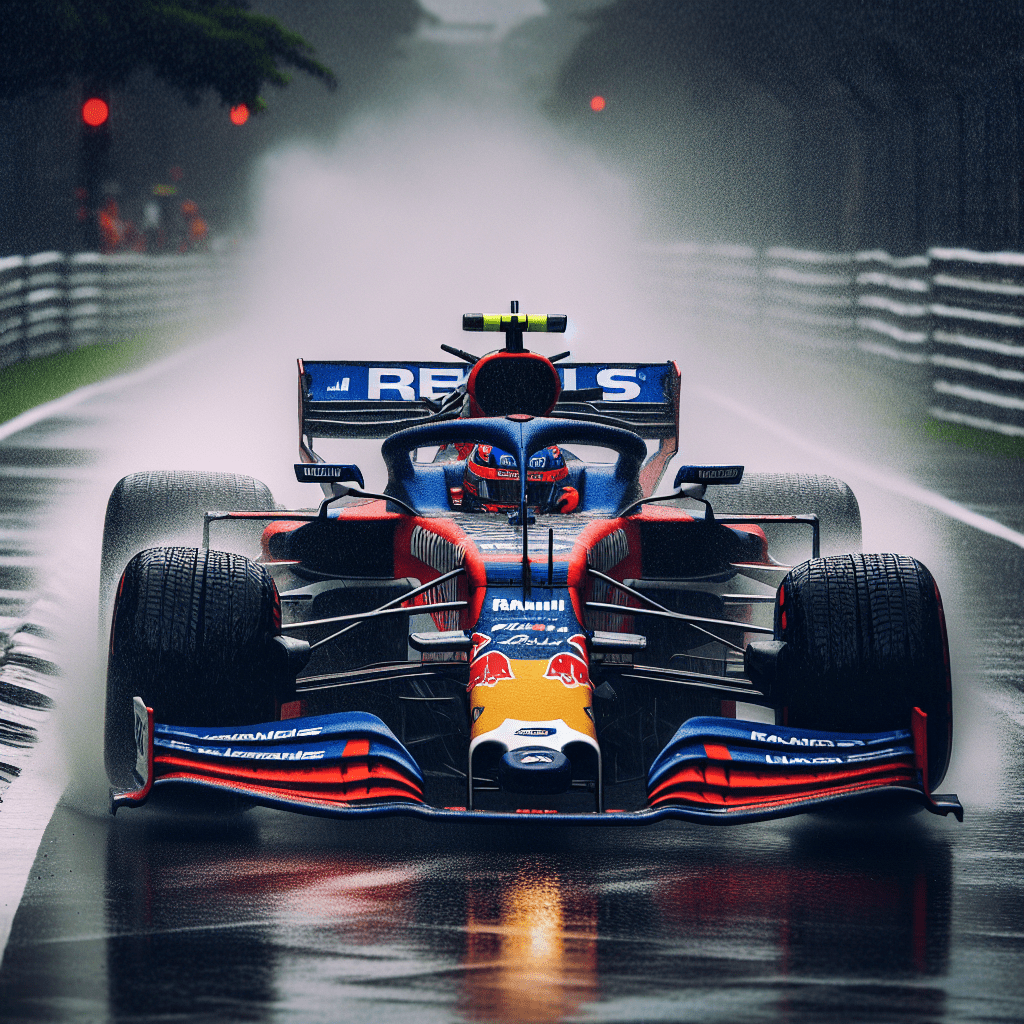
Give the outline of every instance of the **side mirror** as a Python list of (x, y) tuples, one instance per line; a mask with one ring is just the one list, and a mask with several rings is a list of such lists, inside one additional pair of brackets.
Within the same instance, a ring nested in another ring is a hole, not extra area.
[(422, 653), (468, 653), (472, 650), (473, 642), (471, 637), (461, 630), (453, 631), (427, 632), (414, 632), (409, 635), (409, 644), (413, 649)]
[(364, 479), (359, 467), (355, 465), (320, 463), (302, 463), (294, 465), (295, 476), (298, 482), (329, 484), (351, 482), (357, 483), (360, 489), (365, 487)]
[(594, 630), (588, 645), (591, 653), (612, 654), (627, 654), (642, 650), (647, 646), (646, 636), (635, 634)]
[(626, 516), (642, 505), (649, 502), (675, 499), (681, 496), (703, 502), (706, 508), (705, 521), (714, 522), (714, 514), (710, 502), (704, 498), (708, 484), (737, 484), (741, 482), (744, 470), (744, 466), (704, 465), (684, 465), (678, 469), (674, 482), (674, 491), (670, 494), (643, 498), (626, 507), (619, 515)]
[(744, 466), (702, 465), (684, 465), (679, 468), (674, 481), (674, 487), (678, 489), (684, 484), (706, 486), (710, 484), (737, 484), (741, 482), (744, 470)]

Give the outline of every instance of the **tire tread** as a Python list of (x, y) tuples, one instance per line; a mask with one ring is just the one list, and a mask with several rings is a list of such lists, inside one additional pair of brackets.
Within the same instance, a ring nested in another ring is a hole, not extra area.
[(908, 727), (911, 709), (919, 706), (929, 715), (930, 776), (933, 784), (940, 781), (948, 763), (951, 731), (948, 661), (940, 598), (928, 568), (911, 557), (892, 554), (850, 554), (809, 560), (795, 567), (783, 580), (776, 609), (776, 636), (787, 643), (786, 713), (788, 725), (846, 732), (876, 731)]

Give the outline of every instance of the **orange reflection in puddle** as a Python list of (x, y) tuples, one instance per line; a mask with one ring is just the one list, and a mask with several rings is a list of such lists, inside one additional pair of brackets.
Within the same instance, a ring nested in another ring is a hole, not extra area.
[(540, 1024), (558, 1021), (577, 1012), (582, 1004), (597, 998), (597, 907), (590, 887), (568, 884), (552, 870), (528, 869), (494, 890), (471, 889), (468, 894), (463, 989), (459, 1002), (461, 1012), (469, 1020), (499, 1020), (506, 1024)]

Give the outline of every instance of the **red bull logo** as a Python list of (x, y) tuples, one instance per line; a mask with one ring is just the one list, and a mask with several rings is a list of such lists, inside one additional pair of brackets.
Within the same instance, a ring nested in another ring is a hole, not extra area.
[(565, 653), (560, 653), (550, 658), (543, 678), (561, 681), (564, 686), (571, 688), (582, 686), (590, 686), (588, 666), (585, 660), (573, 654)]
[(472, 633), (472, 647), (469, 660), (471, 664), (477, 658), (479, 654), (491, 641), (491, 637), (477, 632)]
[(499, 651), (491, 651), (473, 660), (471, 665), (470, 674), (470, 691), (478, 686), (486, 686), (491, 687), (504, 680), (510, 680), (515, 678), (509, 658), (503, 653)]

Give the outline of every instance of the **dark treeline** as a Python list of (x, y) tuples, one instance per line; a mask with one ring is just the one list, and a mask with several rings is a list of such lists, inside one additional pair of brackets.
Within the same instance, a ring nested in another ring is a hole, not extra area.
[[(1024, 0), (618, 0), (595, 9), (594, 0), (546, 0), (551, 13), (514, 31), (505, 54), (521, 64), (525, 40), (541, 38), (554, 68), (577, 37), (580, 18), (586, 29), (560, 68), (548, 108), (630, 168), (648, 186), (665, 236), (847, 251), (880, 247), (901, 255), (936, 245), (1024, 251)], [(295, 139), (328, 141), (359, 104), (386, 96), (400, 49), (425, 15), (417, 0), (256, 0), (252, 10), (275, 17), (314, 45), (317, 57), (337, 73), (340, 88), (330, 93), (305, 75), (296, 76), (287, 90), (267, 90), (268, 111), (239, 128), (230, 123), (225, 106), (208, 93), (196, 107), (152, 71), (136, 71), (111, 92), (109, 189), (124, 216), (137, 221), (155, 186), (170, 184), (170, 168), (179, 169), (175, 200), (192, 199), (214, 232), (238, 225), (250, 205), (246, 186), (258, 155)], [(76, 248), (75, 212), (81, 85), (0, 100), (0, 254)], [(608, 102), (598, 115), (588, 105), (596, 93)]]
[[(590, 28), (562, 69), (552, 106), (642, 173), (665, 210), (664, 232), (697, 238), (842, 250), (882, 247), (896, 254), (919, 252), (931, 245), (965, 246), (986, 250), (1024, 250), (1021, 192), (1024, 179), (1024, 0), (730, 0), (620, 0), (587, 16)], [(592, 115), (586, 103), (596, 93), (608, 100), (600, 115)]]
[[(113, 198), (121, 218), (143, 227), (145, 206), (154, 202), (154, 189), (174, 190), (173, 196), (157, 196), (165, 229), (175, 244), (183, 228), (182, 205), (189, 202), (213, 234), (238, 227), (250, 209), (248, 190), (253, 164), (262, 153), (297, 139), (322, 143), (333, 138), (344, 118), (365, 101), (385, 92), (402, 42), (414, 32), (424, 13), (416, 0), (258, 0), (219, 4), (209, 0), (179, 0), (175, 4), (137, 5), (130, 0), (107, 0), (92, 5), (111, 21), (108, 41), (95, 25), (62, 27), (65, 33), (92, 31), (82, 54), (68, 56), (68, 39), (57, 40), (55, 53), (64, 57), (59, 67), (47, 58), (43, 23), (0, 36), (0, 51), (15, 50), (0, 81), (0, 256), (82, 248), (77, 190), (81, 187), (81, 107), (87, 69), (110, 102), (108, 171), (90, 202), (95, 208)], [(217, 58), (216, 45), (235, 46), (231, 38), (202, 40), (191, 48), (161, 36), (156, 43), (127, 15), (209, 10), (242, 18), (251, 7), (253, 15), (276, 19), (289, 42), (291, 32), (300, 37), (278, 70), (261, 49), (247, 55), (244, 44), (235, 70), (208, 66)], [(227, 106), (255, 94), (263, 83), (267, 110), (238, 127), (230, 122)], [(338, 88), (329, 92), (315, 76), (289, 73), (317, 68), (303, 57), (302, 39), (311, 41), (316, 57), (337, 74)], [(90, 10), (90, 3), (82, 1), (45, 10), (49, 20), (66, 20), (64, 8)], [(11, 9), (32, 9), (31, 0), (16, 0)], [(138, 53), (133, 52), (130, 32), (140, 33)], [(123, 24), (115, 21), (119, 11), (127, 12)], [(273, 87), (292, 77), (286, 89)]]

